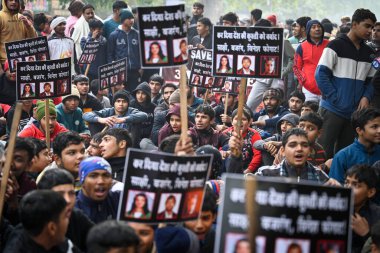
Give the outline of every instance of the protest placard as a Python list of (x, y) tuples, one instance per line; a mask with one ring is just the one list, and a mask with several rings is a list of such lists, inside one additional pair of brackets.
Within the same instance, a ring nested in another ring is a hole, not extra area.
[(259, 27), (237, 27), (215, 26), (213, 36), (213, 72), (214, 76), (247, 77), (276, 78), (281, 78), (283, 51), (283, 28)]
[(239, 93), (239, 88), (241, 80), (241, 78), (227, 77), (226, 78), (220, 77), (215, 77), (214, 86), (212, 89), (214, 92), (219, 93), (229, 93), (234, 95), (238, 95)]
[(20, 100), (41, 99), (58, 97), (71, 94), (71, 58), (64, 58), (64, 59), (44, 61), (28, 62), (19, 62), (17, 66), (17, 76), (16, 80), (17, 92), (17, 99)]
[(5, 43), (5, 47), (10, 70), (11, 72), (15, 72), (18, 63), (24, 61), (28, 62), (41, 61), (49, 60), (50, 58), (47, 39), (45, 35), (41, 37)]
[(136, 221), (148, 223), (166, 223), (181, 222), (186, 220), (197, 219), (200, 212), (203, 201), (204, 189), (212, 159), (211, 155), (193, 156), (178, 156), (166, 153), (156, 153), (146, 152), (136, 149), (128, 149), (128, 151), (123, 180), (124, 184), (124, 191), (121, 197), (118, 212), (118, 218), (122, 220)]
[(97, 41), (87, 41), (85, 45), (81, 55), (78, 61), (78, 64), (90, 64), (94, 61), (96, 57), (96, 53), (98, 52), (100, 45), (101, 44)]
[(181, 72), (179, 67), (166, 67), (164, 68), (160, 68), (160, 74), (164, 79), (166, 83), (172, 83), (178, 86), (181, 76)]
[(184, 4), (179, 5), (152, 7), (138, 7), (139, 29), (141, 58), (142, 66), (145, 68), (153, 68), (186, 64), (188, 59), (187, 44), (187, 29), (185, 9)]
[(261, 253), (268, 252), (279, 253), (286, 252), (289, 247), (298, 247), (302, 252), (321, 253), (335, 248), (335, 252), (350, 252), (351, 236), (350, 219), (352, 212), (353, 205), (351, 189), (340, 187), (329, 187), (306, 182), (298, 183), (288, 178), (278, 178), (250, 177), (246, 182), (246, 188), (244, 176), (226, 174), (222, 177), (225, 181), (225, 187), (222, 191), (223, 201), (219, 209), (218, 218), (218, 226), (214, 252), (225, 252), (232, 253), (237, 248), (241, 247), (250, 248), (252, 252)]
[(127, 58), (123, 58), (125, 59), (118, 60), (111, 63), (100, 66), (98, 70), (98, 74), (100, 83), (100, 89), (102, 90), (118, 85), (124, 85), (126, 84), (127, 72)]

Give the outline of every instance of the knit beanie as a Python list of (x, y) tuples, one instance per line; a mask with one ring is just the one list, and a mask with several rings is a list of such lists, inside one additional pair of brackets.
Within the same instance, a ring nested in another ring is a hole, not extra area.
[(180, 102), (180, 93), (179, 89), (178, 89), (174, 91), (169, 98), (169, 104), (181, 103)]
[(113, 97), (113, 105), (115, 101), (120, 98), (123, 99), (125, 99), (128, 103), (129, 105), (129, 93), (127, 91), (123, 90), (120, 90), (116, 92)]
[[(40, 100), (40, 101), (37, 102), (36, 111), (36, 116), (38, 121), (40, 121), (45, 115), (45, 101)], [(56, 116), (56, 109), (55, 105), (52, 100), (49, 100), (49, 115), (53, 115)]]
[(72, 85), (71, 88), (71, 94), (65, 95), (67, 96), (62, 96), (62, 103), (64, 103), (67, 98), (73, 97), (77, 97), (79, 101), (80, 99), (80, 94), (78, 88), (77, 89), (76, 85)]
[(196, 235), (191, 231), (185, 228), (181, 227), (163, 227), (165, 228), (160, 228), (156, 230), (155, 235), (155, 240), (158, 253), (176, 253), (180, 252), (185, 253), (195, 253), (199, 252), (199, 241)]
[(289, 113), (280, 118), (281, 119), (277, 122), (276, 126), (277, 132), (280, 133), (281, 131), (281, 123), (284, 121), (286, 121), (290, 123), (294, 127), (296, 127), (299, 123), (299, 116), (293, 113)]
[(122, 23), (127, 19), (134, 19), (134, 15), (133, 14), (129, 9), (125, 8), (121, 10), (119, 15), (120, 19), (121, 24)]
[(275, 25), (277, 25), (277, 18), (275, 14), (274, 14), (267, 16), (267, 18), (266, 19), (273, 23)]
[(95, 156), (94, 156), (86, 158), (82, 161), (81, 162), (79, 166), (79, 172), (80, 182), (82, 185), (84, 181), (88, 174), (96, 170), (104, 170), (111, 174), (112, 174), (111, 166), (110, 165), (104, 158)]
[(263, 95), (263, 100), (267, 97), (269, 97), (267, 96), (273, 97), (279, 100), (280, 102), (282, 98), (280, 91), (276, 89), (272, 88), (271, 88), (267, 90), (266, 90)]

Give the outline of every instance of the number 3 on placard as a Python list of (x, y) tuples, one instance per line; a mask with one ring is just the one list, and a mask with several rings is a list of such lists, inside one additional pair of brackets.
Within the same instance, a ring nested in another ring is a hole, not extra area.
[(179, 69), (175, 69), (175, 78), (179, 80), (180, 78), (180, 70)]

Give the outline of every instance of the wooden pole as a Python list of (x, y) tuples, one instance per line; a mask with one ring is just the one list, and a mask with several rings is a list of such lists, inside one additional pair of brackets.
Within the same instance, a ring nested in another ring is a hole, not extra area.
[(187, 86), (186, 79), (187, 81), (186, 74), (186, 65), (181, 65), (180, 70), (180, 84), (179, 82), (180, 90), (180, 105), (181, 125), (181, 139), (183, 144), (184, 144), (187, 137), (188, 137), (188, 132), (187, 134), (188, 128), (188, 121), (187, 100), (187, 89), (186, 91)]
[(204, 99), (203, 105), (207, 104), (207, 98), (209, 93), (209, 89), (206, 89), (206, 91)]
[(86, 71), (85, 69), (85, 74), (83, 75), (87, 76), (90, 68), (91, 64), (87, 64)]
[[(242, 123), (241, 119), (242, 119), (243, 110), (245, 103), (245, 91), (247, 83), (247, 79), (245, 78), (241, 78), (239, 93), (238, 100), (238, 104), (237, 121), (237, 125), (234, 126), (234, 131), (240, 136), (241, 125)], [(241, 150), (231, 149), (231, 152), (234, 156), (239, 157), (241, 153)]]
[[(224, 107), (224, 114), (227, 115), (228, 105), (228, 103), (229, 93), (225, 93), (225, 100), (224, 104), (225, 102)], [(224, 127), (226, 124), (224, 121), (223, 123)]]
[(4, 205), (4, 201), (6, 190), (7, 182), (9, 177), (11, 165), (13, 160), (14, 150), (15, 144), (15, 140), (20, 119), (21, 115), (22, 108), (22, 104), (17, 102), (12, 122), (11, 130), (10, 133), (9, 144), (7, 148), (6, 154), (6, 158), (4, 168), (2, 168), (2, 176), (0, 194), (0, 220), (2, 217), (2, 213)]
[(256, 230), (258, 216), (257, 215), (257, 209), (256, 205), (255, 200), (257, 185), (257, 180), (253, 177), (246, 177), (245, 187), (246, 189), (246, 212), (248, 216), (249, 223), (248, 230), (248, 234), (250, 242), (251, 247), (251, 251), (254, 252), (253, 248), (254, 249), (256, 249), (256, 242), (255, 238), (257, 233), (256, 234), (257, 228)]
[(47, 147), (50, 153), (50, 151), (50, 120), (49, 103), (50, 100), (49, 99), (45, 99), (45, 134)]

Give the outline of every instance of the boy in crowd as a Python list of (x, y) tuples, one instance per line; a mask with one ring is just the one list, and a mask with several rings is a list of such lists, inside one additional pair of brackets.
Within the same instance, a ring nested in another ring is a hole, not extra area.
[(76, 86), (72, 85), (71, 90), (71, 94), (62, 97), (62, 102), (56, 106), (57, 114), (57, 121), (63, 125), (69, 130), (79, 133), (80, 136), (85, 139), (90, 139), (90, 132), (86, 126), (83, 120), (83, 115), (82, 111), (79, 107), (80, 95), (78, 90)]
[(153, 74), (149, 79), (149, 85), (151, 90), (151, 94), (149, 94), (150, 99), (151, 97), (151, 102), (155, 104), (156, 105), (160, 104), (163, 100), (163, 97), (160, 91), (164, 84), (165, 86), (165, 81), (163, 77), (157, 74)]
[(128, 225), (133, 228), (133, 229), (138, 236), (140, 240), (139, 247), (138, 246), (139, 251), (137, 252), (142, 253), (151, 253), (154, 245), (154, 239), (156, 227), (155, 225), (150, 225), (141, 223), (133, 222), (128, 222)]
[(357, 139), (350, 145), (340, 151), (334, 156), (329, 176), (343, 183), (344, 179), (344, 175), (349, 168), (356, 164), (362, 164), (373, 165), (376, 161), (380, 160), (380, 113), (379, 109), (366, 108), (366, 109), (358, 110), (354, 112), (351, 118), (352, 127), (356, 133)]
[(113, 3), (112, 8), (113, 12), (112, 17), (108, 19), (104, 22), (104, 26), (103, 31), (105, 37), (108, 38), (111, 33), (120, 25), (120, 19), (119, 14), (120, 16), (120, 11), (125, 8), (128, 8), (128, 4), (124, 1), (118, 0)]
[[(36, 114), (36, 121), (32, 122), (31, 124), (26, 126), (18, 135), (20, 137), (29, 137), (36, 138), (41, 140), (45, 140), (46, 138), (45, 134), (47, 130), (46, 127), (47, 127), (45, 113), (45, 101), (38, 101), (35, 114)], [(56, 108), (53, 102), (49, 100), (48, 110), (49, 112), (49, 124), (50, 138), (52, 142), (58, 134), (63, 132), (67, 132), (68, 130), (57, 122), (57, 115)]]
[(101, 152), (99, 144), (101, 143), (102, 133), (95, 133), (97, 134), (93, 135), (91, 140), (90, 141), (89, 145), (86, 150), (87, 155), (90, 156), (101, 156)]
[(4, 252), (8, 253), (35, 252), (80, 252), (80, 250), (74, 246), (72, 242), (65, 237), (69, 221), (69, 209), (65, 200), (59, 193), (48, 190), (37, 190), (29, 193), (23, 198), (20, 204), (20, 218), (22, 226), (20, 226), (15, 230), (11, 236), (11, 240), (7, 242)]
[(193, 143), (198, 147), (209, 144), (213, 146), (218, 149), (222, 147), (228, 143), (228, 137), (224, 134), (218, 132), (211, 127), (211, 123), (214, 119), (215, 115), (213, 108), (209, 105), (200, 105), (195, 112), (195, 126), (189, 129), (189, 134), (192, 139)]
[(303, 105), (305, 101), (305, 95), (301, 92), (297, 90), (294, 90), (289, 96), (288, 104), (289, 110), (290, 112), (298, 115), (299, 116), (300, 116)]
[(35, 177), (42, 171), (52, 162), (52, 158), (50, 155), (50, 151), (48, 150), (46, 142), (43, 141), (35, 138), (30, 138), (29, 140), (33, 143), (34, 147), (34, 156), (31, 162), (31, 164), (28, 170), (30, 176)]
[(74, 78), (73, 82), (75, 86), (76, 86), (78, 90), (80, 95), (79, 108), (82, 109), (83, 113), (94, 111), (98, 111), (102, 109), (104, 109), (103, 108), (100, 102), (93, 96), (89, 94), (90, 89), (89, 88), (89, 79), (87, 76), (83, 75), (76, 75)]
[(317, 113), (319, 108), (319, 107), (318, 103), (317, 103), (313, 101), (305, 101), (305, 103), (303, 103), (301, 110), (301, 114), (299, 115), (303, 116), (305, 114), (312, 112)]
[(84, 120), (90, 123), (99, 123), (115, 128), (122, 128), (131, 129), (132, 124), (142, 123), (148, 119), (148, 115), (134, 108), (129, 107), (129, 96), (128, 92), (124, 90), (120, 90), (114, 94), (114, 107), (110, 108), (106, 108), (102, 110), (89, 112), (84, 114), (83, 117)]
[(94, 95), (104, 108), (111, 108), (110, 99), (107, 97), (108, 93), (108, 89), (106, 89), (100, 90), (99, 79), (95, 79), (91, 81), (91, 91), (92, 95)]
[[(228, 99), (226, 102), (226, 94), (223, 94), (220, 98), (220, 103), (214, 108), (215, 112), (215, 117), (216, 129), (222, 131), (232, 126), (232, 120), (231, 116), (233, 111), (237, 108), (237, 102), (236, 95), (230, 94), (228, 94)], [(225, 115), (225, 112), (225, 103), (227, 103), (227, 111)]]
[(120, 128), (112, 128), (105, 131), (102, 137), (99, 145), (101, 154), (101, 156), (105, 159), (111, 164), (112, 170), (112, 177), (116, 180), (122, 182), (123, 172), (124, 174), (125, 161), (126, 153), (128, 148), (131, 147), (132, 139), (129, 134), (127, 130)]
[(110, 164), (103, 158), (99, 157), (88, 157), (80, 163), (80, 172), (79, 176), (82, 187), (78, 194), (75, 207), (80, 209), (89, 217), (92, 222), (97, 223), (110, 219), (117, 219), (117, 209), (119, 201), (120, 192), (111, 192), (112, 182), (112, 173)]
[(62, 169), (52, 169), (45, 172), (41, 178), (37, 186), (41, 190), (51, 190), (57, 192), (64, 197), (68, 207), (69, 211), (69, 223), (68, 228), (66, 233), (66, 237), (71, 240), (79, 249), (85, 252), (86, 250), (86, 238), (89, 231), (94, 224), (89, 219), (82, 211), (74, 207), (76, 198), (74, 186), (74, 179), (72, 175), (67, 171)]
[(354, 214), (352, 217), (352, 227), (353, 231), (352, 246), (352, 252), (360, 252), (365, 242), (370, 236), (369, 232), (371, 228), (380, 218), (380, 207), (370, 201), (376, 194), (377, 176), (373, 168), (367, 165), (356, 165), (347, 170), (344, 186), (352, 188), (354, 195)]

